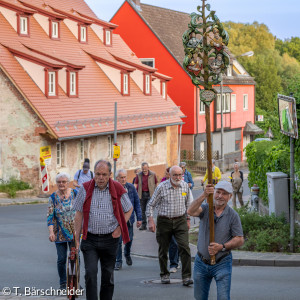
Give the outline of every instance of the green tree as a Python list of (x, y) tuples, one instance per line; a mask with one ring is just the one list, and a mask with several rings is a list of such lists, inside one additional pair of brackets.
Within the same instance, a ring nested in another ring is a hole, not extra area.
[(289, 54), (292, 58), (293, 56), (300, 64), (300, 38), (298, 37), (293, 37), (290, 39), (288, 39), (284, 41), (280, 40), (281, 39), (276, 40), (275, 45), (276, 48), (280, 53), (282, 55), (285, 53)]

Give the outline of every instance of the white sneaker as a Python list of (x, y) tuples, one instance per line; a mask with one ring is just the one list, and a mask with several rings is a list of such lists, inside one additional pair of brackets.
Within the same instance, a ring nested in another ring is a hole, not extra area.
[(176, 273), (177, 272), (177, 268), (173, 267), (171, 268), (170, 268), (169, 272), (172, 273)]
[(181, 268), (179, 264), (177, 267), (177, 269), (180, 269)]

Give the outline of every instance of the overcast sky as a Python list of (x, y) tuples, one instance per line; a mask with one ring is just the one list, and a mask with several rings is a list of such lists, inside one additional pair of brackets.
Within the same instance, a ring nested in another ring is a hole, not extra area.
[[(245, 23), (252, 23), (256, 21), (267, 25), (271, 33), (281, 39), (285, 39), (293, 37), (300, 37), (300, 27), (299, 23), (300, 13), (300, 0), (208, 0), (213, 10), (216, 10), (216, 14), (222, 22), (229, 21)], [(109, 21), (125, 0), (85, 0), (85, 1), (101, 20)], [(196, 12), (196, 7), (203, 2), (200, 0), (141, 0), (142, 3), (163, 7), (175, 10), (189, 13)]]

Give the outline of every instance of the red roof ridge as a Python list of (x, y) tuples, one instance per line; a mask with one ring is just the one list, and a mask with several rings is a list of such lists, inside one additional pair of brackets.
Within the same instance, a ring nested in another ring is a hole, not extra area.
[(56, 59), (48, 58), (46, 56), (39, 54), (35, 54), (38, 56), (34, 56), (29, 53), (27, 53), (23, 51), (18, 50), (11, 46), (5, 45), (2, 41), (0, 44), (6, 48), (14, 55), (22, 58), (31, 60), (32, 61), (41, 65), (50, 67), (58, 69), (62, 69), (65, 65), (57, 61)]
[(103, 21), (103, 20), (91, 17), (80, 12), (76, 11), (79, 15), (87, 19), (89, 19), (93, 21), (93, 23), (95, 23), (104, 27), (107, 27), (111, 29), (114, 29), (118, 27), (119, 26), (110, 22)]
[(103, 63), (109, 66), (113, 67), (117, 69), (124, 70), (128, 72), (132, 72), (136, 70), (136, 68), (133, 68), (122, 63), (114, 62), (101, 57), (91, 53), (85, 50), (83, 50), (95, 60), (101, 63)]
[[(86, 18), (77, 16), (72, 14), (73, 13), (70, 13), (60, 10), (49, 5), (50, 8), (51, 6), (51, 9), (58, 13), (63, 15), (69, 18), (69, 19), (73, 19), (74, 21), (83, 23), (89, 25), (91, 25), (93, 22)], [(76, 12), (75, 10), (72, 11)]]
[(81, 70), (82, 69), (86, 67), (82, 65), (77, 65), (69, 62), (60, 58), (55, 57), (43, 51), (40, 51), (35, 49), (30, 46), (26, 46), (28, 45), (22, 43), (23, 46), (36, 53), (47, 57), (49, 58), (57, 61), (67, 65), (68, 66), (72, 68)]
[(26, 2), (23, 0), (18, 0), (19, 2), (25, 6), (35, 10), (36, 11), (44, 15), (53, 17), (57, 19), (63, 19), (67, 17), (63, 15), (55, 12), (47, 10), (46, 7), (48, 7), (52, 10), (52, 8), (46, 4), (45, 9), (42, 8), (31, 4)]
[(0, 6), (6, 7), (15, 11), (20, 12), (26, 13), (29, 14), (33, 14), (37, 11), (28, 8), (24, 7), (25, 6), (17, 1), (14, 5), (13, 3), (2, 0), (0, 0)]
[(116, 60), (129, 65), (134, 67), (140, 70), (146, 71), (152, 73), (156, 72), (158, 70), (155, 68), (153, 68), (149, 66), (145, 65), (141, 63), (141, 64), (136, 63), (131, 61), (118, 56), (112, 53), (111, 54)]

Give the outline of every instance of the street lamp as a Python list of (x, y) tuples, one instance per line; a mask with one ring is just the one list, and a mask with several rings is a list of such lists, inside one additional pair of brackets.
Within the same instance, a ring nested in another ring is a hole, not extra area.
[[(224, 145), (223, 138), (224, 134), (223, 117), (223, 74), (221, 74), (220, 90), (221, 98), (221, 169), (223, 173), (224, 171)], [(234, 57), (236, 59), (237, 57), (241, 57), (245, 56), (250, 57), (254, 55), (254, 53), (253, 51), (249, 51)]]

